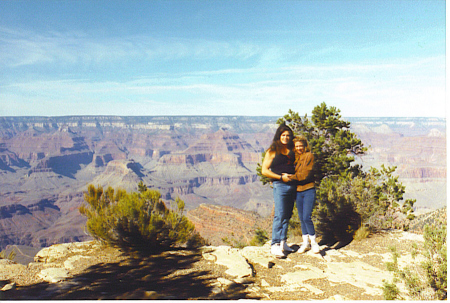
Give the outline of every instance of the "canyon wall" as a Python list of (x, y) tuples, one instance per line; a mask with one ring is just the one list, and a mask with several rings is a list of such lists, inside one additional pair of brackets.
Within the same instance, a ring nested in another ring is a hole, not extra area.
[[(275, 131), (277, 117), (181, 117), (68, 116), (64, 117), (0, 117), (0, 249), (9, 244), (37, 246), (46, 246), (57, 243), (88, 239), (85, 229), (85, 218), (80, 215), (77, 208), (83, 203), (83, 194), (89, 184), (118, 187), (135, 192), (138, 182), (143, 181), (148, 187), (158, 189), (168, 203), (178, 197), (182, 198), (193, 219), (200, 218), (198, 211), (210, 212), (212, 208), (204, 208), (203, 204), (219, 205), (253, 212), (264, 218), (271, 214), (273, 201), (271, 187), (262, 185), (256, 173), (257, 162), (261, 162), (261, 154), (269, 145)], [(369, 149), (366, 155), (355, 160), (365, 167), (385, 165), (395, 166), (402, 182), (407, 186), (405, 196), (417, 200), (416, 207), (418, 211), (426, 211), (446, 206), (446, 148), (445, 119), (425, 118), (350, 118), (351, 127)], [(251, 222), (243, 222), (243, 226), (251, 225)], [(203, 223), (196, 222), (200, 226), (208, 227)]]

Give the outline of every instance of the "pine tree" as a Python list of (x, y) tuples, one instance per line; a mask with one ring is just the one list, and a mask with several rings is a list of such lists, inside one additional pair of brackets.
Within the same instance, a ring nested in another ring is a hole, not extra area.
[(328, 108), (324, 102), (320, 106), (316, 106), (312, 112), (311, 121), (306, 114), (303, 118), (297, 113), (289, 110), (288, 114), (278, 120), (277, 124), (285, 123), (290, 126), (295, 135), (304, 135), (308, 141), (315, 158), (315, 179), (318, 185), (323, 178), (335, 175), (346, 175), (349, 171), (357, 175), (361, 170), (361, 166), (351, 164), (355, 160), (354, 155), (362, 155), (368, 150), (350, 129), (350, 122), (342, 120), (339, 109), (332, 107)]

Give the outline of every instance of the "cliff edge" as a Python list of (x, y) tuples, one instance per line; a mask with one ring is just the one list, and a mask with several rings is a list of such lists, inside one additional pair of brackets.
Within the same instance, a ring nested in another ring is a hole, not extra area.
[[(392, 281), (392, 275), (386, 268), (385, 262), (392, 261), (389, 247), (394, 246), (400, 254), (399, 265), (410, 264), (413, 260), (410, 254), (412, 243), (417, 243), (420, 248), (423, 243), (422, 235), (399, 231), (388, 231), (375, 234), (361, 241), (354, 241), (342, 248), (338, 243), (332, 246), (321, 245), (321, 253), (315, 254), (310, 251), (302, 254), (292, 252), (284, 259), (273, 258), (269, 252), (269, 243), (261, 247), (249, 246), (239, 249), (226, 246), (206, 246), (197, 251), (178, 249), (147, 257), (134, 257), (124, 254), (117, 249), (103, 246), (95, 241), (79, 242), (54, 245), (43, 249), (36, 254), (33, 262), (23, 265), (6, 260), (0, 260), (0, 300), (58, 300), (75, 299), (79, 300), (116, 299), (250, 299), (273, 300), (383, 300), (382, 288), (383, 280)], [(298, 249), (298, 245), (290, 242), (291, 248)], [(417, 258), (413, 262), (420, 262)]]

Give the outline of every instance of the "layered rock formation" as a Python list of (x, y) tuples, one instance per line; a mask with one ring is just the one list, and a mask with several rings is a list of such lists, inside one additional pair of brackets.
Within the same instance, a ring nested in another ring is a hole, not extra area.
[[(271, 214), (273, 201), (271, 187), (261, 185), (256, 174), (256, 164), (261, 161), (261, 152), (269, 146), (275, 130), (277, 117), (131, 117), (80, 116), (76, 117), (0, 117), (0, 204), (6, 216), (0, 219), (0, 250), (11, 244), (44, 246), (62, 242), (84, 240), (88, 237), (85, 233), (85, 218), (80, 215), (77, 209), (83, 202), (83, 194), (89, 184), (124, 188), (131, 191), (137, 190), (137, 183), (142, 180), (148, 187), (158, 189), (168, 204), (177, 197), (184, 199), (187, 210), (193, 210), (203, 204), (223, 205), (254, 212), (265, 218)], [(432, 209), (442, 207), (446, 202), (446, 176), (445, 119), (419, 118), (351, 118), (352, 127), (370, 149), (367, 155), (357, 160), (365, 166), (396, 165), (400, 180), (407, 186), (405, 197), (417, 199), (416, 207)], [(34, 206), (46, 200), (46, 206), (39, 210)]]
[(375, 125), (371, 126), (358, 124), (354, 125), (355, 131), (370, 150), (358, 161), (366, 168), (373, 166), (378, 168), (383, 164), (397, 167), (396, 172), (400, 180), (406, 187), (405, 199), (417, 199), (415, 207), (421, 212), (446, 206), (446, 190), (447, 166), (445, 129), (436, 127), (436, 122), (431, 119), (425, 124), (410, 124), (405, 122), (400, 125), (390, 124)]

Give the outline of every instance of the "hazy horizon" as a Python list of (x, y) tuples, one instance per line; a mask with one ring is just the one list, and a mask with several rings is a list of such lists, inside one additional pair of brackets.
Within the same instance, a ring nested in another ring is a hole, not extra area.
[[(46, 116), (42, 115), (12, 116), (0, 116), (2, 118), (31, 118), (35, 117), (40, 118), (52, 118), (75, 117), (255, 117), (280, 118), (285, 115), (278, 116), (264, 115), (101, 115), (92, 115), (62, 115)], [(446, 117), (430, 116), (344, 116), (341, 114), (341, 118), (357, 118), (380, 119), (384, 118), (413, 119), (442, 119), (446, 120)], [(304, 114), (299, 113), (302, 118)], [(312, 117), (309, 113), (307, 117)]]

